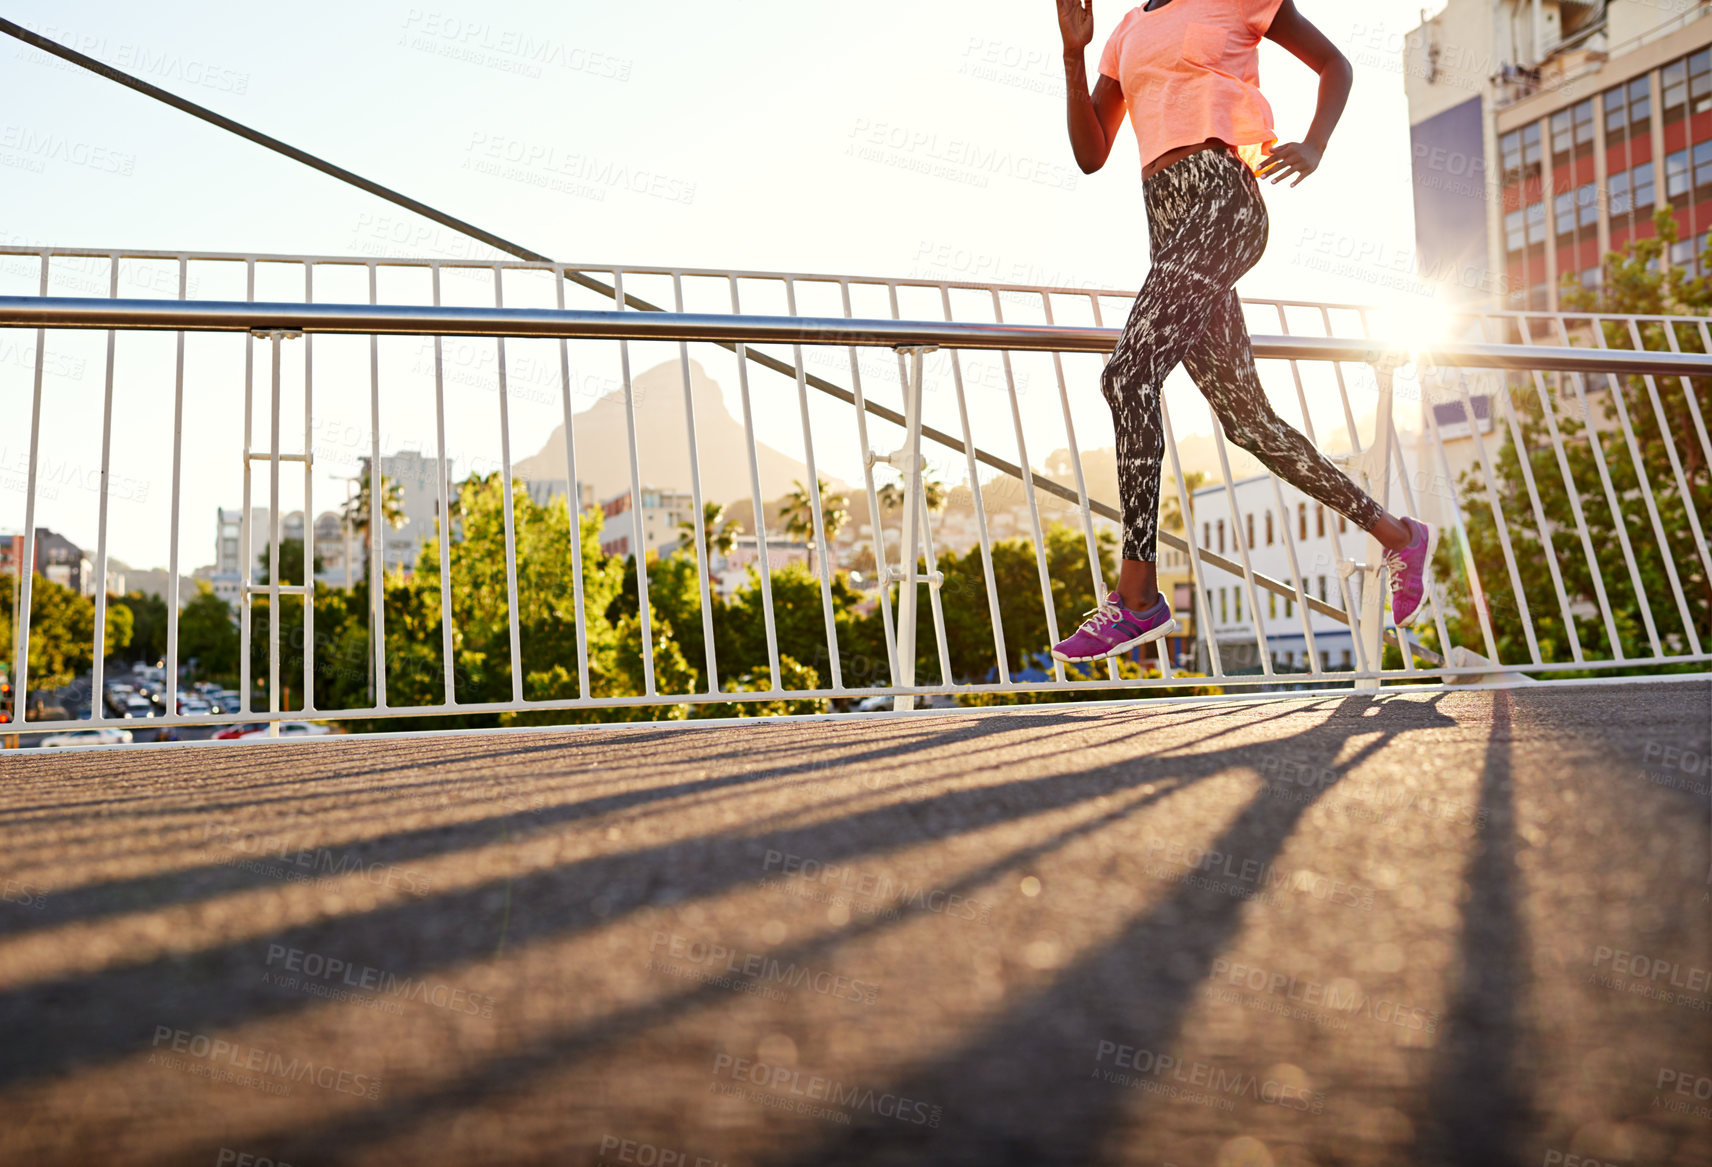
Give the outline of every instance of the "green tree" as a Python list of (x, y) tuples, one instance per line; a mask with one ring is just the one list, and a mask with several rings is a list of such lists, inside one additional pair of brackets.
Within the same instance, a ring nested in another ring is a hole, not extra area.
[(166, 603), (162, 597), (133, 590), (122, 597), (116, 597), (111, 604), (125, 606), (131, 613), (133, 629), (129, 647), (133, 658), (150, 664), (165, 658), (167, 648), (168, 612)]
[[(281, 539), (280, 548), (281, 575), (280, 580), (282, 585), (300, 585), (305, 582), (303, 569), (304, 551), (304, 541), (298, 538)], [(272, 582), (270, 558), (272, 547), (264, 543), (258, 555), (261, 561), (260, 582), (265, 585)], [(315, 554), (313, 562), (314, 572), (318, 574), (325, 568), (320, 554)], [(402, 526), (402, 514), (395, 523), (390, 516), (388, 520), (393, 527)], [(389, 484), (395, 494), (396, 486)]]
[[(945, 506), (948, 496), (947, 488), (932, 471), (925, 471), (922, 478), (922, 488), (928, 510), (936, 514)], [(876, 496), (883, 516), (902, 509), (903, 502), (903, 484), (889, 482), (876, 489)]]
[[(359, 479), (359, 490), (342, 506), (342, 519), (354, 531), (362, 536), (365, 566), (372, 561), (371, 530), (371, 474), (366, 467)], [(384, 524), (395, 529), (403, 528), (406, 521), (401, 488), (396, 481), (382, 474), (379, 496), (379, 520)], [(297, 565), (301, 570), (301, 547)], [(283, 545), (281, 561), (285, 561)], [(289, 568), (289, 560), (284, 565)]]
[[(32, 689), (58, 688), (89, 672), (94, 662), (94, 601), (37, 573), (32, 579), (29, 633), (28, 683)], [(130, 646), (133, 628), (131, 609), (119, 603), (108, 603), (104, 623), (104, 646), (109, 656)], [(0, 658), (10, 664), (15, 658), (15, 615), (9, 608), (0, 621)], [(15, 589), (11, 575), (0, 576), (0, 586), (9, 598)]]
[[(726, 506), (712, 501), (704, 501), (702, 527), (709, 556), (725, 556), (730, 554), (741, 529), (736, 520), (726, 520)], [(694, 519), (686, 519), (679, 524), (680, 548), (694, 549), (697, 530)]]
[[(1545, 401), (1530, 377), (1509, 377), (1506, 391), (1522, 441), (1519, 448), (1506, 426), (1495, 458), (1492, 482), (1509, 534), (1522, 591), (1518, 600), (1479, 467), (1460, 481), (1468, 546), (1483, 585), (1484, 614), (1491, 623), (1500, 661), (1519, 664), (1531, 660), (1521, 610), (1524, 599), (1543, 661), (1572, 661), (1570, 637), (1549, 569), (1555, 561), (1571, 610), (1575, 635), (1587, 656), (1608, 657), (1614, 650), (1598, 604), (1595, 567), (1603, 584), (1622, 651), (1629, 656), (1653, 656), (1643, 613), (1644, 597), (1665, 654), (1686, 652), (1689, 624), (1705, 643), (1712, 638), (1712, 585), (1694, 542), (1692, 519), (1706, 531), (1712, 516), (1712, 479), (1691, 418), (1690, 393), (1703, 418), (1712, 415), (1712, 378), (1663, 378), (1586, 376), (1584, 388), (1593, 419), (1583, 417), (1572, 374), (1545, 377)], [(1683, 352), (1704, 352), (1695, 322), (1668, 319), (1712, 313), (1712, 281), (1661, 264), (1678, 231), (1669, 207), (1655, 213), (1656, 234), (1607, 255), (1602, 286), (1588, 289), (1567, 285), (1559, 296), (1565, 310), (1664, 317), (1639, 324), (1640, 348), (1670, 352), (1670, 329)], [(1443, 540), (1435, 567), (1446, 586), (1452, 641), (1485, 651), (1480, 616), (1455, 540)], [(1547, 422), (1549, 404), (1594, 552), (1590, 564)], [(1600, 338), (1582, 321), (1579, 345), (1635, 349), (1626, 323), (1606, 322)], [(1649, 485), (1665, 537), (1662, 543), (1654, 530), (1641, 484)], [(1532, 473), (1546, 524), (1542, 531), (1527, 488), (1524, 466)], [(1618, 417), (1620, 405), (1634, 431), (1640, 466), (1631, 454)], [(1619, 532), (1625, 533), (1641, 583), (1637, 592)], [(1672, 567), (1685, 596), (1686, 622), (1669, 580)], [(1679, 488), (1669, 455), (1675, 449), (1688, 491)], [(1599, 467), (1602, 461), (1613, 490), (1607, 494)]]
[(192, 678), (231, 683), (238, 682), (240, 637), (233, 613), (226, 603), (214, 594), (208, 581), (197, 580), (196, 593), (181, 611), (179, 619), (179, 658), (189, 666)]
[[(814, 536), (813, 508), (811, 492), (800, 480), (796, 480), (792, 491), (786, 495), (781, 514), (787, 535), (804, 543), (812, 543)], [(821, 507), (821, 519), (824, 535), (829, 546), (849, 519), (849, 501), (847, 496), (833, 491), (825, 479), (817, 478)]]

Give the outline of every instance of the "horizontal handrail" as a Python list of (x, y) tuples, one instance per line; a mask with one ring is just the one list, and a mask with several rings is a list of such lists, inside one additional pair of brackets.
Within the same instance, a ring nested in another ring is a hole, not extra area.
[[(874, 347), (940, 346), (961, 349), (1109, 353), (1121, 332), (1105, 327), (655, 312), (234, 301), (202, 301), (0, 296), (0, 327), (206, 331), (296, 332), (719, 342), (729, 344), (772, 343)], [(1712, 375), (1712, 355), (1549, 346), (1461, 343), (1424, 348), (1363, 338), (1255, 335), (1252, 344), (1256, 358), (1370, 363), (1392, 357), (1413, 357), (1428, 364), (1505, 370), (1673, 375)]]

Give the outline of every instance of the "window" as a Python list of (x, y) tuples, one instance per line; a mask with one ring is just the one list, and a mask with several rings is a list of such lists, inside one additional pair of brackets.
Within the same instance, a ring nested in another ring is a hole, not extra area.
[(1242, 620), (1242, 589), (1233, 587), (1234, 613), (1235, 620), (1239, 622)]
[(1712, 185), (1712, 139), (1695, 144), (1692, 157), (1694, 186), (1698, 188)]
[(1631, 175), (1629, 171), (1625, 170), (1608, 176), (1609, 212), (1614, 216), (1628, 213), (1631, 208), (1630, 183)]
[(1225, 550), (1225, 524), (1223, 519), (1216, 521), (1217, 539), (1217, 550), (1221, 555)]
[(1671, 266), (1686, 269), (1689, 275), (1694, 275), (1694, 245), (1693, 240), (1682, 240), (1671, 245), (1669, 253)]
[(1316, 508), (1316, 536), (1323, 538), (1325, 535), (1325, 507), (1319, 504)]
[(1615, 145), (1625, 141), (1628, 121), (1625, 92), (1621, 85), (1605, 92), (1604, 99), (1607, 145)]
[(1554, 168), (1567, 166), (1573, 157), (1582, 157), (1590, 154), (1594, 128), (1593, 101), (1589, 98), (1572, 107), (1560, 111), (1551, 117), (1550, 128)]
[(1276, 618), (1277, 614), (1277, 595), (1268, 591), (1268, 618)]
[(1202, 547), (1211, 547), (1211, 536), (1210, 523), (1204, 521), (1203, 526), (1203, 532)]
[(1689, 108), (1692, 113), (1700, 113), (1712, 108), (1712, 50), (1704, 49), (1688, 58), (1689, 90)]
[(1539, 122), (1533, 122), (1522, 128), (1521, 133), (1522, 159), (1522, 175), (1524, 179), (1536, 177), (1540, 174), (1541, 164), (1541, 135)]
[(1591, 154), (1594, 135), (1594, 102), (1589, 98), (1575, 106), (1573, 111), (1575, 151), (1577, 157), (1587, 156)]
[(1685, 113), (1687, 93), (1687, 59), (1683, 58), (1666, 64), (1661, 71), (1661, 100), (1664, 122), (1668, 124), (1681, 120)]
[(1254, 516), (1251, 511), (1246, 517), (1246, 535), (1247, 545), (1249, 549), (1254, 549), (1255, 545), (1255, 529)]
[(1305, 541), (1308, 537), (1308, 529), (1307, 508), (1305, 502), (1298, 505), (1299, 533), (1299, 538)]
[(1597, 267), (1592, 267), (1583, 270), (1580, 274), (1580, 282), (1582, 287), (1590, 289), (1599, 287), (1601, 277), (1601, 269)]
[(1341, 659), (1340, 668), (1346, 671), (1351, 670), (1353, 666), (1352, 659), (1352, 653), (1350, 649), (1343, 649), (1341, 655)]
[(1221, 588), (1219, 592), (1220, 623), (1228, 623), (1227, 597), (1227, 589)]
[(1557, 160), (1559, 156), (1567, 156), (1573, 148), (1573, 115), (1571, 110), (1565, 109), (1553, 115), (1550, 121), (1554, 159), (1554, 165), (1562, 165)]
[(1347, 519), (1344, 515), (1339, 514), (1337, 522), (1337, 529), (1340, 534), (1347, 532)]
[(1318, 591), (1319, 597), (1322, 602), (1328, 602), (1327, 577), (1321, 574), (1318, 578)]
[(1527, 227), (1527, 243), (1531, 245), (1543, 243), (1545, 239), (1545, 206), (1543, 201), (1529, 205), (1526, 209)]
[(1690, 168), (1688, 151), (1685, 149), (1666, 156), (1665, 163), (1666, 193), (1668, 199), (1687, 193), (1690, 188)]
[(1524, 212), (1519, 209), (1505, 214), (1505, 227), (1506, 247), (1507, 251), (1516, 252), (1523, 250), (1525, 243), (1525, 231)]
[(1632, 168), (1633, 177), (1632, 188), (1634, 206), (1637, 211), (1652, 207), (1654, 200), (1653, 164), (1649, 161)]
[(1265, 533), (1266, 543), (1269, 547), (1274, 544), (1274, 526), (1272, 513), (1269, 510), (1265, 512)]
[(1507, 185), (1521, 181), (1521, 136), (1519, 131), (1513, 131), (1500, 137), (1500, 148), (1503, 182)]
[(1597, 190), (1594, 183), (1588, 183), (1576, 190), (1577, 215), (1580, 227), (1596, 229), (1598, 212), (1597, 197)]
[(1553, 212), (1558, 237), (1572, 236), (1576, 223), (1574, 207), (1575, 192), (1565, 192), (1555, 196), (1553, 203)]
[(1642, 76), (1631, 81), (1627, 87), (1629, 126), (1632, 133), (1636, 131), (1637, 127), (1647, 122), (1650, 116), (1650, 86), (1648, 77)]
[(1285, 616), (1287, 619), (1292, 617), (1293, 613), (1293, 599), (1287, 598), (1285, 600)]

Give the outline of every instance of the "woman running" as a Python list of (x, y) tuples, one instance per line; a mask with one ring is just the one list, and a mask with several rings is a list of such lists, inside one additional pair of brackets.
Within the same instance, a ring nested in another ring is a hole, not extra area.
[[(1103, 377), (1101, 386), (1114, 418), (1124, 533), (1119, 584), (1075, 633), (1052, 648), (1055, 659), (1087, 662), (1117, 655), (1177, 630), (1168, 601), (1157, 592), (1155, 556), (1163, 439), (1160, 395), (1166, 375), (1181, 361), (1215, 412), (1228, 439), (1257, 457), (1272, 472), (1370, 532), (1385, 547), (1394, 622), (1409, 624), (1421, 608), (1437, 533), (1429, 523), (1389, 515), (1272, 410), (1258, 378), (1235, 284), (1263, 255), (1269, 224), (1257, 177), (1300, 180), (1315, 171), (1350, 91), (1353, 69), (1326, 37), (1296, 10), (1295, 0), (1153, 0), (1126, 13), (1106, 43), (1093, 92), (1089, 94), (1083, 54), (1094, 33), (1092, 0), (1056, 0), (1067, 72), (1069, 134), (1078, 165), (1089, 174), (1106, 164), (1127, 108), (1140, 147), (1152, 263)], [(1258, 89), (1258, 44), (1271, 37), (1321, 76), (1316, 112), (1305, 141), (1277, 145), (1270, 106)]]

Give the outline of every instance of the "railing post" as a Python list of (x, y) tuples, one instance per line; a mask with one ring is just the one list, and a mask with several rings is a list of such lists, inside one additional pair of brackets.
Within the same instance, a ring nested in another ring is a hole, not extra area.
[[(302, 338), (300, 330), (269, 329), (252, 331), (253, 338), (270, 341), (270, 429), (269, 448), (265, 459), (269, 464), (268, 584), (254, 587), (249, 571), (254, 561), (246, 561), (243, 588), (243, 618), (248, 626), (253, 593), (265, 590), (269, 599), (269, 711), (268, 736), (277, 739), (279, 731), (278, 715), (281, 711), (279, 666), (280, 660), (281, 588), (280, 544), (281, 540), (280, 465), (284, 457), (280, 449), (281, 391), (281, 348), (283, 340)], [(305, 509), (303, 534), (304, 602), (306, 609), (313, 601), (313, 516)], [(245, 476), (247, 488), (253, 454), (245, 452)], [(246, 690), (250, 682), (248, 658), (243, 661)], [(313, 453), (307, 449), (302, 456), (307, 468)]]
[[(1349, 456), (1347, 463), (1352, 479), (1383, 507), (1388, 507), (1394, 382), (1392, 373), (1406, 358), (1394, 353), (1371, 362), (1378, 386), (1374, 440), (1363, 450)], [(1384, 639), (1384, 593), (1382, 589), (1383, 547), (1370, 532), (1365, 541), (1366, 563), (1347, 561), (1339, 567), (1341, 576), (1360, 575), (1362, 579), (1359, 615), (1354, 618), (1351, 637), (1357, 641), (1367, 670), (1382, 672)], [(1378, 677), (1355, 680), (1355, 689), (1379, 689)], [(1400, 650), (1409, 653), (1406, 630), (1397, 629)]]
[[(923, 356), (938, 346), (907, 346), (897, 350), (910, 356), (909, 377), (904, 389), (906, 434), (904, 447), (885, 459), (903, 475), (901, 552), (903, 559), (896, 636), (897, 673), (894, 678), (894, 687), (914, 687), (915, 681), (916, 647), (918, 515), (921, 510), (923, 460), (921, 454)], [(899, 695), (894, 698), (894, 710), (905, 711), (914, 708), (914, 695)], [(888, 563), (882, 571), (882, 597), (893, 573)]]

